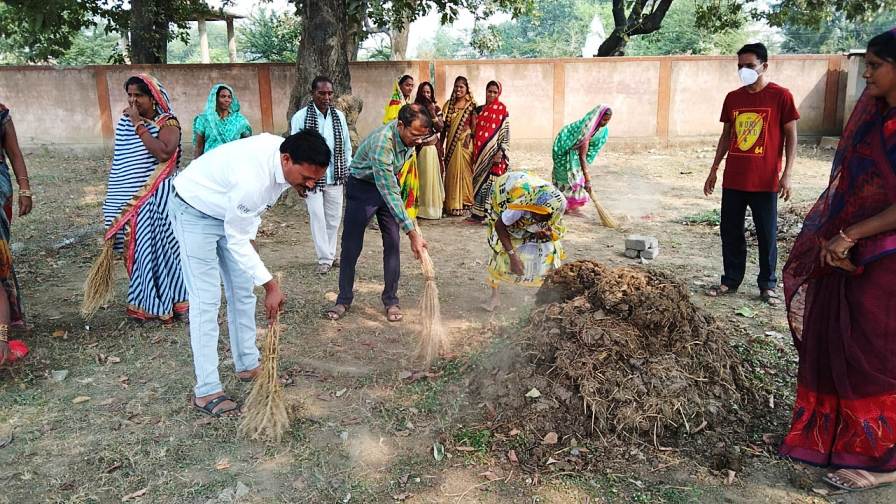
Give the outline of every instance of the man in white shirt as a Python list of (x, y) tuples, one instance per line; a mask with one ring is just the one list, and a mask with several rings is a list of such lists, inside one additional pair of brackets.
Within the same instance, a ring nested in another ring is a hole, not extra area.
[(303, 196), (324, 173), (330, 162), (330, 151), (323, 138), (317, 131), (304, 131), (286, 138), (264, 134), (227, 143), (194, 160), (174, 181), (176, 193), (169, 206), (169, 217), (179, 244), (184, 278), (190, 301), (189, 328), (196, 380), (192, 405), (203, 413), (214, 416), (239, 414), (239, 406), (223, 392), (218, 371), (218, 316), (222, 280), (227, 301), (227, 318), (231, 350), (236, 370), (242, 381), (250, 381), (259, 373), (259, 352), (256, 345), (255, 298), (254, 285), (264, 286), (266, 293), (264, 303), (267, 317), (272, 320), (282, 306), (284, 295), (257, 253), (254, 242), (262, 213), (273, 205), (285, 190), (292, 186)]
[(295, 113), (291, 121), (291, 133), (296, 133), (302, 130), (309, 129), (320, 132), (326, 141), (332, 153), (332, 158), (326, 173), (307, 194), (306, 200), (312, 235), (318, 260), (317, 273), (323, 275), (330, 271), (335, 263), (338, 231), (342, 217), (344, 185), (349, 173), (349, 168), (352, 158), (352, 147), (346, 119), (342, 112), (333, 107), (332, 102), (334, 93), (332, 81), (328, 77), (318, 76), (311, 82), (312, 102)]

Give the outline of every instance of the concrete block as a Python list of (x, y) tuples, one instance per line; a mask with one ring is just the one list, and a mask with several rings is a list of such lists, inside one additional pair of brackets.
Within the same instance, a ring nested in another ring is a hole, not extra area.
[(627, 248), (624, 253), (625, 256), (632, 259), (635, 259), (639, 257), (639, 251), (634, 249), (628, 248)]
[(645, 236), (641, 235), (628, 235), (625, 240), (625, 245), (626, 249), (632, 249), (638, 251), (646, 250), (649, 246), (650, 242), (650, 237)]
[(654, 260), (659, 254), (659, 249), (657, 246), (656, 248), (652, 248), (640, 252), (640, 257), (644, 259), (650, 260)]

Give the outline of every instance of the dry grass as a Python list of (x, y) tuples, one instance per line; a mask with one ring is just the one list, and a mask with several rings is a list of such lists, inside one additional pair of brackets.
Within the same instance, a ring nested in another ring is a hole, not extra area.
[(268, 327), (263, 352), (261, 373), (255, 378), (252, 390), (245, 403), (241, 422), (239, 428), (239, 434), (250, 439), (272, 442), (279, 442), (289, 425), (289, 418), (284, 397), (283, 388), (279, 380), (278, 369), (281, 328), (278, 314)]
[(84, 292), (80, 312), (83, 318), (88, 319), (92, 317), (99, 308), (110, 303), (113, 299), (114, 238), (104, 241), (100, 254), (93, 264), (84, 284)]
[(438, 288), (436, 282), (434, 265), (428, 252), (424, 249), (420, 259), (424, 283), (423, 291), (419, 305), (421, 321), (420, 339), (417, 352), (427, 369), (434, 359), (448, 350), (448, 342), (447, 335), (442, 322)]

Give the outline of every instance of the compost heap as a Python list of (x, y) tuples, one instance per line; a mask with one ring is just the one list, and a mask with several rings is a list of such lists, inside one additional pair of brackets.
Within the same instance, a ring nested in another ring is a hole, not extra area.
[(537, 432), (572, 433), (616, 442), (640, 440), (656, 445), (659, 440), (676, 445), (674, 438), (719, 426), (743, 426), (746, 406), (758, 396), (745, 377), (746, 366), (731, 346), (728, 330), (692, 304), (685, 286), (666, 273), (633, 267), (609, 268), (594, 261), (579, 261), (564, 266), (550, 274), (536, 297), (539, 305), (532, 313), (529, 326), (524, 330), (521, 352), (531, 365), (510, 367), (503, 373), (495, 373), (483, 396), (500, 411), (512, 410), (512, 415)]

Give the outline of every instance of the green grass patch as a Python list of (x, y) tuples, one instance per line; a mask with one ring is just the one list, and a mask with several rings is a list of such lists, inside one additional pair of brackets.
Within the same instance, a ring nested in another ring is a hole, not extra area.
[(695, 225), (720, 226), (720, 209), (713, 209), (686, 216), (682, 219), (682, 223), (688, 225)]

